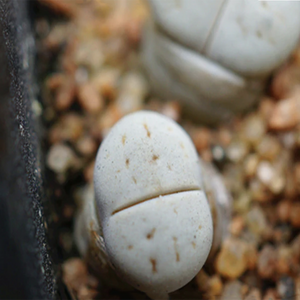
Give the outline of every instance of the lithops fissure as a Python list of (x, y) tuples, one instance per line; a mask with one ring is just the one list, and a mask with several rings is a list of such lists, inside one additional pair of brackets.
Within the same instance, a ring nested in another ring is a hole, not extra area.
[[(99, 236), (98, 241), (100, 256), (109, 262), (121, 278), (136, 288), (157, 299), (167, 298), (168, 293), (177, 290), (186, 284), (199, 272), (206, 260), (211, 249), (213, 234), (212, 214), (203, 187), (203, 176), (198, 155), (191, 140), (185, 131), (174, 121), (154, 112), (141, 111), (127, 116), (120, 120), (111, 130), (103, 142), (97, 155), (94, 176), (95, 202), (90, 198), (77, 218), (75, 237), (82, 254), (86, 255), (91, 244), (95, 245), (95, 238), (92, 234), (91, 223)], [(86, 231), (89, 240), (79, 244), (80, 234)], [(104, 245), (101, 244), (102, 233)]]
[(252, 0), (213, 0), (209, 1), (175, 0), (166, 1), (156, 0), (148, 0), (152, 10), (152, 20), (148, 25), (143, 35), (142, 52), (143, 60), (153, 88), (161, 97), (170, 98), (177, 98), (181, 101), (189, 115), (200, 121), (211, 123), (227, 120), (237, 112), (246, 110), (256, 102), (264, 88), (265, 81), (272, 71), (285, 61), (297, 44), (300, 34), (300, 2), (290, 1), (278, 1), (272, 2)]

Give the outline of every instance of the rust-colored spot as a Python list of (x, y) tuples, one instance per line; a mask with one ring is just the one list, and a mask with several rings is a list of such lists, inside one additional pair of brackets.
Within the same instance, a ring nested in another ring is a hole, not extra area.
[(147, 137), (150, 138), (151, 138), (151, 132), (150, 132), (148, 127), (147, 124), (144, 124), (144, 127), (147, 133)]
[(196, 248), (196, 244), (197, 243), (193, 242), (191, 243), (194, 249)]
[(199, 230), (203, 228), (202, 227), (200, 224), (198, 228)]
[(126, 165), (127, 169), (129, 166), (129, 162), (130, 162), (128, 158), (126, 160)]
[(133, 176), (132, 178), (135, 184), (137, 184), (137, 181), (135, 177)]
[(134, 246), (130, 245), (128, 246), (128, 250), (130, 250), (134, 248), (132, 247)]
[(151, 232), (147, 234), (147, 239), (152, 239), (156, 230), (156, 228), (153, 228)]
[(155, 259), (151, 258), (150, 257), (150, 261), (152, 265), (152, 272), (155, 273), (157, 272), (156, 263), (157, 263)]
[(158, 155), (153, 155), (152, 158), (153, 161), (155, 161), (160, 158), (159, 157)]
[(117, 173), (120, 173), (120, 170), (117, 170)]
[(124, 146), (126, 141), (126, 137), (125, 133), (122, 137), (122, 143)]
[(180, 256), (177, 249), (177, 238), (175, 237), (173, 237), (174, 244), (174, 248), (176, 256), (176, 261), (179, 262), (180, 260)]
[(178, 214), (177, 209), (175, 207), (173, 211), (174, 211), (174, 213)]
[(171, 172), (172, 169), (170, 165), (168, 163), (168, 168)]

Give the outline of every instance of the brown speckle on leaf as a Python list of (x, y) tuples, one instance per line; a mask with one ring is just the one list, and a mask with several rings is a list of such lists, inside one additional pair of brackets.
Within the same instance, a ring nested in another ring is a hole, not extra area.
[(180, 256), (177, 249), (177, 239), (178, 238), (174, 237), (173, 236), (174, 246), (176, 257), (176, 262), (179, 262), (180, 260)]
[(144, 124), (144, 127), (147, 133), (147, 137), (150, 138), (151, 138), (151, 132), (150, 132), (148, 127), (147, 124)]
[(150, 257), (150, 261), (152, 265), (152, 271), (153, 273), (157, 273), (156, 263), (157, 263), (155, 259), (151, 258)]
[(122, 137), (122, 143), (124, 146), (126, 141), (126, 137), (125, 133)]
[(147, 234), (147, 239), (152, 239), (156, 230), (156, 228), (153, 228), (150, 233)]
[(155, 161), (160, 158), (159, 157), (158, 155), (153, 155), (152, 158), (153, 161)]

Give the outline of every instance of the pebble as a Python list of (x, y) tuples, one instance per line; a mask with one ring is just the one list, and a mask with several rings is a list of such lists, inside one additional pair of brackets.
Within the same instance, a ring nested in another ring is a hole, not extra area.
[(76, 149), (78, 152), (86, 157), (88, 157), (92, 156), (96, 152), (98, 148), (98, 144), (91, 136), (87, 135), (80, 137), (77, 141), (75, 145)]
[(242, 130), (243, 138), (252, 145), (254, 145), (258, 144), (265, 134), (266, 132), (266, 123), (264, 119), (260, 115), (256, 113), (257, 114), (252, 114), (246, 117), (246, 118), (243, 122), (243, 126)]
[(248, 261), (248, 247), (247, 243), (239, 239), (235, 238), (229, 238), (221, 245), (221, 250), (218, 254), (215, 263), (216, 268), (218, 273), (223, 276), (230, 279), (235, 279), (242, 275), (247, 269)]
[(277, 291), (282, 300), (289, 300), (294, 298), (295, 294), (295, 285), (294, 280), (290, 277), (286, 276), (282, 276), (277, 284)]
[(210, 130), (204, 127), (199, 127), (192, 132), (192, 139), (197, 150), (200, 153), (205, 149), (209, 148), (212, 138)]
[(266, 134), (260, 141), (257, 145), (257, 152), (260, 157), (267, 160), (272, 161), (281, 153), (282, 149), (282, 148), (277, 138), (269, 134)]
[(236, 281), (232, 281), (225, 284), (224, 289), (220, 298), (218, 299), (223, 300), (233, 299), (236, 300), (242, 300), (242, 285), (240, 281), (234, 280)]
[(275, 274), (276, 269), (277, 253), (274, 247), (270, 245), (266, 244), (266, 246), (265, 244), (260, 252), (259, 252), (257, 264), (257, 271), (260, 277), (266, 279), (273, 279)]
[(222, 281), (219, 275), (213, 275), (213, 276), (209, 278), (208, 282), (209, 288), (209, 295), (213, 297), (218, 296), (222, 293), (223, 285)]
[(257, 167), (257, 173), (256, 171), (257, 177), (263, 184), (269, 186), (272, 181), (274, 177), (275, 173), (273, 166), (268, 162), (267, 161), (263, 161), (259, 163)]
[(259, 156), (255, 153), (251, 154), (249, 154), (246, 158), (243, 164), (244, 164), (244, 169), (245, 175), (249, 178), (253, 178), (256, 173), (259, 162)]
[(292, 249), (292, 248), (287, 245), (279, 245), (279, 246), (277, 249), (277, 254), (276, 269), (279, 275), (280, 274), (290, 274), (288, 273), (292, 270), (293, 264), (295, 261), (293, 260)]
[(245, 298), (243, 299), (246, 300), (261, 300), (262, 298), (260, 290), (256, 288), (252, 288)]
[(73, 166), (76, 160), (76, 157), (74, 153), (71, 148), (66, 145), (62, 144), (54, 144), (50, 149), (47, 156), (47, 166), (53, 171), (57, 173), (65, 173), (69, 168)]
[(97, 114), (103, 110), (104, 106), (104, 100), (100, 94), (91, 83), (87, 83), (85, 84), (80, 85), (79, 84), (77, 93), (78, 101), (82, 108), (88, 113), (93, 114)]
[(232, 235), (237, 236), (237, 237), (241, 235), (241, 233), (243, 230), (245, 226), (245, 222), (243, 217), (241, 216), (237, 216), (233, 218), (230, 224), (229, 230)]
[(285, 200), (281, 200), (277, 205), (277, 209), (276, 207), (278, 217), (281, 222), (288, 222), (290, 218), (292, 208), (292, 204), (291, 201), (284, 199)]
[(260, 241), (266, 232), (268, 223), (265, 215), (262, 209), (258, 206), (255, 206), (250, 209), (246, 215), (246, 221), (247, 227), (252, 234), (256, 237), (257, 241)]
[(300, 228), (300, 203), (298, 202), (296, 202), (292, 204), (292, 206), (290, 216), (290, 221), (294, 228)]
[(279, 297), (277, 291), (274, 289), (268, 289), (265, 294), (263, 298), (263, 300), (278, 300)]
[(300, 120), (300, 98), (299, 96), (295, 96), (290, 98), (282, 100), (277, 103), (271, 116), (269, 120), (269, 128), (272, 130), (288, 130), (292, 129), (297, 125), (299, 124)]
[(237, 163), (242, 161), (245, 157), (249, 151), (249, 148), (247, 143), (241, 139), (234, 139), (236, 140), (232, 140), (230, 144), (226, 150), (227, 157), (233, 162)]

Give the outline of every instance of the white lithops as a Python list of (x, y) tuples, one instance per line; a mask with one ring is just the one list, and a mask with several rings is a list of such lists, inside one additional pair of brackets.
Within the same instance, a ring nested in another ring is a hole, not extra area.
[(148, 25), (144, 33), (142, 47), (143, 60), (152, 86), (161, 97), (181, 100), (189, 115), (203, 122), (211, 123), (226, 120), (238, 112), (246, 110), (257, 101), (264, 88), (265, 82), (270, 73), (286, 60), (299, 41), (300, 29), (300, 1), (294, 1), (223, 0), (196, 1), (191, 0), (148, 0), (152, 10), (152, 20)]
[(88, 196), (76, 221), (75, 238), (82, 255), (87, 255), (88, 249), (99, 250), (98, 264), (105, 269), (107, 261), (120, 277), (134, 287), (144, 292), (152, 298), (157, 299), (167, 298), (168, 294), (184, 286), (197, 274), (204, 264), (211, 250), (213, 235), (212, 215), (203, 186), (203, 177), (200, 160), (193, 144), (186, 132), (175, 122), (164, 116), (154, 112), (141, 111), (126, 116), (115, 125), (102, 143), (97, 155), (94, 174), (95, 199)]

